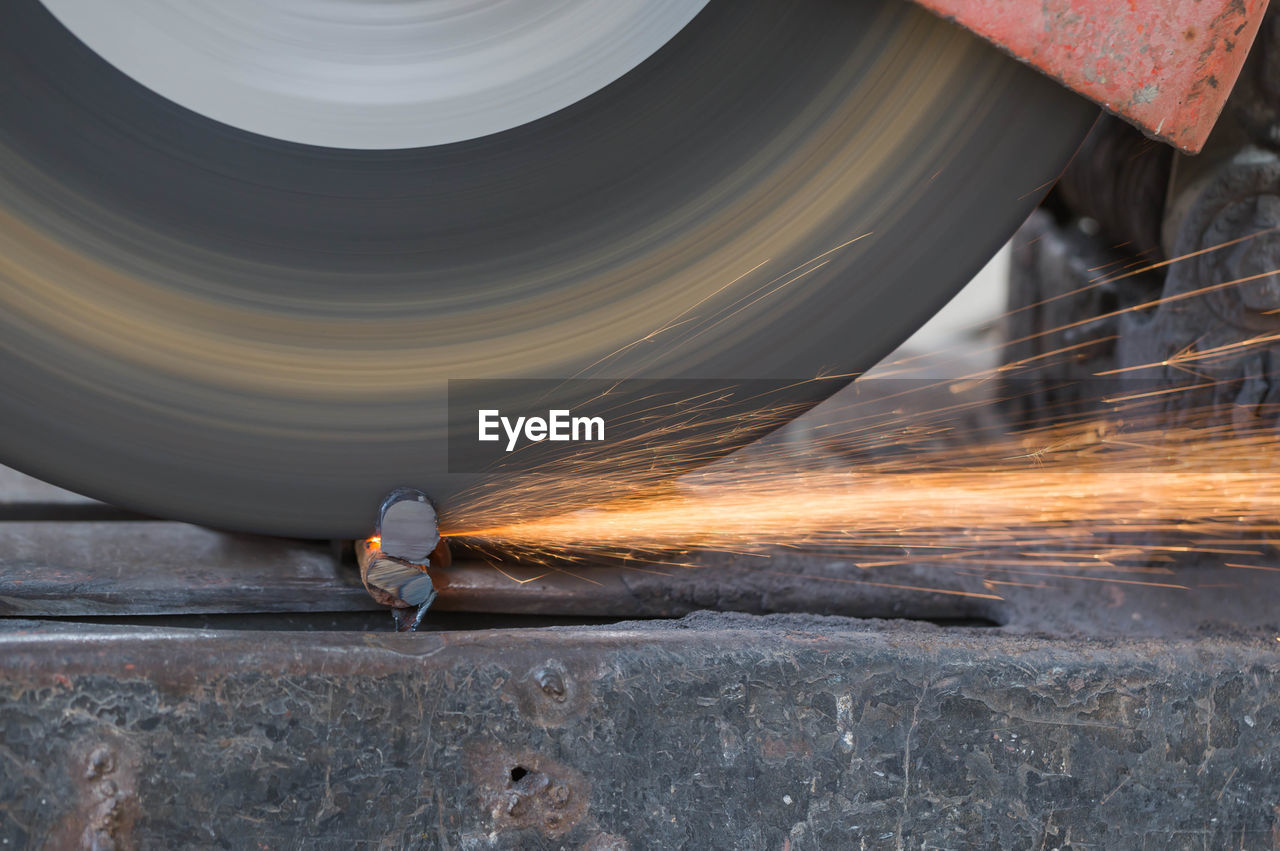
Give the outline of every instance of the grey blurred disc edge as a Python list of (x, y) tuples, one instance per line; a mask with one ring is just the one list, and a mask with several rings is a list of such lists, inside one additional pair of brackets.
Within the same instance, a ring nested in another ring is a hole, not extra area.
[[(441, 148), (359, 153), (280, 143), (210, 122), (157, 97), (100, 61), (32, 0), (13, 3), (0, 43), (0, 366), (0, 454), (6, 463), (67, 488), (146, 513), (238, 530), (307, 537), (358, 536), (370, 531), (382, 496), (397, 486), (421, 487), (442, 507), (442, 521), (469, 511), (464, 496), (502, 485), (449, 474), (436, 412), (418, 412), (442, 404), (442, 378), (509, 377), (525, 359), (539, 378), (631, 376), (797, 379), (866, 369), (932, 315), (1012, 233), (1055, 179), (1096, 116), (1096, 108), (942, 22), (898, 3), (711, 3), (673, 42), (633, 72), (580, 104), (513, 131)], [(600, 361), (620, 347), (610, 333), (671, 296), (670, 275), (635, 286), (634, 268), (669, 264), (724, 231), (722, 254), (736, 248), (730, 223), (747, 233), (795, 230), (768, 259), (783, 271), (855, 236), (869, 234), (855, 249), (836, 253), (798, 287), (721, 323), (714, 304), (688, 334), (672, 333), (656, 348)], [(427, 358), (413, 334), (377, 336), (415, 306), (441, 336), (468, 322), (447, 312), (463, 301), (490, 299), (491, 345), (556, 332), (561, 348), (508, 353), (496, 366), (473, 358), (459, 374), (422, 372), (421, 393), (400, 363)], [(580, 259), (608, 255), (613, 266), (567, 283), (554, 275), (535, 293), (531, 269), (568, 269)], [(802, 207), (837, 166), (856, 176), (856, 193)], [(372, 330), (307, 349), (308, 329), (337, 329), (345, 314)], [(580, 340), (545, 303), (583, 301)], [(188, 328), (163, 314), (170, 302), (205, 305)], [(507, 261), (505, 281), (483, 290), (493, 254)], [(800, 385), (792, 400), (803, 408), (830, 392)], [(782, 423), (764, 418), (737, 436), (745, 443)], [(324, 366), (348, 353), (351, 366), (329, 380)], [(439, 303), (419, 307), (418, 291), (439, 293)], [(204, 335), (229, 341), (225, 351), (200, 342)], [(775, 195), (786, 204), (785, 215), (761, 200)]]

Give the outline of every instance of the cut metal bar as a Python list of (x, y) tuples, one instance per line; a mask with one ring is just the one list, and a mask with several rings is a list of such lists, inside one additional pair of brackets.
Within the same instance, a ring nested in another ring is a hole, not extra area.
[(418, 564), (425, 564), (441, 540), (436, 511), (425, 493), (411, 488), (398, 488), (389, 494), (379, 509), (377, 531), (382, 552), (389, 556)]

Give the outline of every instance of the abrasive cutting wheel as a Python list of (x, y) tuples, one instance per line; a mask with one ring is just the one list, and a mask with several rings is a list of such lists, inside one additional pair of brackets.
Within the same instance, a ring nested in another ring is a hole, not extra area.
[[(0, 35), (0, 448), (5, 462), (59, 484), (130, 508), (226, 528), (313, 537), (364, 535), (383, 494), (403, 484), (425, 489), (449, 512), (473, 478), (447, 471), (446, 382), (464, 378), (683, 377), (798, 379), (865, 368), (919, 325), (998, 248), (1059, 174), (1097, 109), (948, 24), (895, 0), (564, 0), (547, 4), (500, 0), (233, 0), (10, 0)], [(809, 272), (782, 289), (765, 286), (796, 267)], [(791, 401), (817, 402), (815, 385), (799, 383)], [(776, 423), (761, 421), (734, 438), (745, 442)]]

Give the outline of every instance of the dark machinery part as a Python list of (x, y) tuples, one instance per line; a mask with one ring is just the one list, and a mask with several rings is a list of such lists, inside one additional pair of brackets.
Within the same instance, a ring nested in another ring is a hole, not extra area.
[[(1280, 23), (1270, 12), (1224, 115), (1200, 157), (1171, 156), (1149, 145), (1137, 132), (1118, 122), (1100, 122), (1047, 207), (1058, 212), (1057, 219), (1038, 213), (1016, 239), (1011, 295), (1010, 361), (1076, 346), (1077, 356), (1045, 368), (1036, 378), (1046, 390), (1018, 401), (1028, 413), (1057, 409), (1066, 415), (1098, 404), (1098, 374), (1110, 374), (1111, 391), (1181, 387), (1154, 402), (1166, 427), (1231, 423), (1249, 431), (1278, 420), (1280, 391), (1276, 373), (1277, 345), (1265, 339), (1280, 330), (1280, 135), (1276, 109), (1280, 92)], [(1248, 342), (1229, 357), (1189, 360), (1179, 357)]]
[(1161, 228), (1169, 178), (1175, 153), (1172, 149), (1152, 140), (1113, 116), (1102, 116), (1087, 137), (1051, 194), (1050, 207), (1062, 206), (1077, 216), (1086, 216), (1096, 222), (1103, 236), (1114, 250), (1153, 261), (1162, 259)]

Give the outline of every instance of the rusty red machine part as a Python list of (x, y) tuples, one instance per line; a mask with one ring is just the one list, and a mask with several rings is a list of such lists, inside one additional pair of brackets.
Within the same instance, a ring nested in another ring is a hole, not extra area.
[(1192, 154), (1201, 151), (1241, 71), (1268, 5), (1265, 0), (950, 0), (917, 0), (921, 5), (961, 25), (1139, 127), (1147, 133)]

